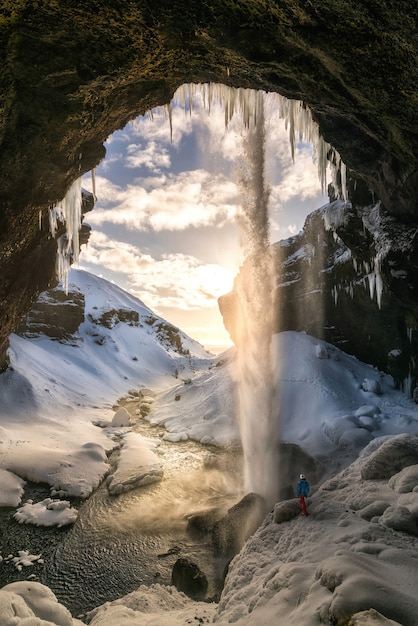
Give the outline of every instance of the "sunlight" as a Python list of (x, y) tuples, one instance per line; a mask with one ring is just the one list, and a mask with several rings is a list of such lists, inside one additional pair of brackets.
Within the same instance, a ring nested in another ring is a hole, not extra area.
[[(128, 124), (124, 129), (113, 134), (106, 143), (106, 155), (95, 174), (97, 203), (87, 219), (92, 228), (88, 247), (81, 249), (80, 267), (114, 282), (135, 295), (172, 323), (177, 325), (204, 345), (231, 345), (218, 309), (217, 298), (229, 292), (243, 262), (242, 233), (239, 221), (241, 198), (236, 173), (242, 137), (249, 119), (249, 100), (256, 92), (242, 90), (228, 105), (228, 119), (225, 118), (225, 98), (232, 98), (231, 92), (221, 85), (213, 85), (209, 94), (207, 85), (185, 85), (177, 91), (169, 109), (160, 107)], [(277, 105), (278, 94), (264, 94), (266, 135), (265, 166), (269, 189), (270, 242), (286, 238), (302, 229), (306, 215), (326, 202), (318, 176), (318, 165), (312, 158), (312, 144), (298, 141), (293, 120), (292, 132)], [(92, 191), (90, 175), (85, 175), (82, 186)], [(292, 116), (302, 113), (293, 107)]]

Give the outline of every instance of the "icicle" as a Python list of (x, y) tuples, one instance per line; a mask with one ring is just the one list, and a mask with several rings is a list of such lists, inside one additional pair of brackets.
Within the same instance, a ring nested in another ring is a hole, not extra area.
[(91, 171), (92, 188), (93, 198), (94, 203), (96, 203), (97, 198), (96, 193), (96, 168), (93, 168)]
[(43, 229), (42, 228), (42, 212), (40, 209), (38, 216), (38, 222), (39, 230)]
[[(339, 154), (320, 134), (318, 125), (312, 118), (310, 111), (302, 101), (290, 100), (279, 94), (275, 94), (280, 117), (285, 120), (285, 126), (288, 132), (291, 155), (294, 161), (295, 156), (296, 138), (300, 141), (310, 142), (313, 147), (314, 159), (317, 163), (319, 180), (323, 194), (327, 192), (327, 169), (330, 168), (335, 188), (340, 197), (347, 201), (346, 167)], [(225, 124), (226, 128), (234, 115), (239, 113), (246, 128), (257, 123), (257, 116), (260, 103), (259, 98), (264, 92), (248, 89), (230, 87), (219, 83), (197, 84), (190, 83), (183, 85), (177, 89), (170, 104), (164, 107), (170, 121), (170, 136), (171, 142), (173, 133), (172, 122), (172, 104), (178, 102), (186, 112), (192, 113), (195, 100), (199, 95), (204, 106), (210, 113), (212, 104), (217, 101), (224, 109)], [(152, 120), (152, 111), (149, 116)]]
[(173, 134), (172, 115), (172, 105), (171, 101), (167, 107), (169, 120), (170, 130), (170, 142), (172, 143), (173, 138)]
[(380, 271), (380, 266), (376, 266), (375, 271), (375, 283), (377, 303), (380, 310), (381, 308), (381, 304), (383, 288), (383, 282), (382, 277)]
[(375, 288), (375, 273), (373, 272), (369, 274), (368, 273), (367, 277), (369, 284), (370, 299), (371, 298), (373, 300)]
[(58, 241), (57, 264), (57, 272), (59, 280), (65, 287), (66, 293), (68, 290), (68, 279), (67, 275), (72, 259), (77, 263), (79, 255), (79, 232), (81, 225), (82, 211), (81, 176), (69, 188), (64, 198), (49, 210), (50, 231), (54, 237), (56, 233), (58, 220), (65, 223), (66, 227), (66, 234), (61, 236)]

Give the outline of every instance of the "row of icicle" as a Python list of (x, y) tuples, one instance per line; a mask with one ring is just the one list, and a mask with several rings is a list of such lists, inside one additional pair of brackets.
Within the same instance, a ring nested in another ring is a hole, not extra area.
[[(327, 187), (327, 167), (331, 169), (331, 179), (335, 189), (343, 199), (347, 201), (346, 168), (338, 152), (320, 136), (319, 128), (312, 118), (310, 110), (300, 101), (287, 99), (279, 94), (274, 94), (280, 116), (285, 121), (289, 134), (289, 140), (292, 157), (294, 160), (296, 141), (312, 143), (315, 158), (318, 166), (318, 175), (322, 190), (325, 194)], [(226, 128), (234, 115), (240, 114), (246, 127), (256, 123), (259, 94), (255, 89), (233, 88), (216, 82), (208, 84), (185, 84), (178, 89), (170, 103), (162, 108), (170, 122), (170, 135), (172, 139), (172, 106), (178, 104), (191, 114), (198, 98), (203, 102), (203, 107), (210, 112), (212, 107), (216, 103), (224, 107)], [(55, 236), (58, 221), (65, 223), (67, 233), (60, 238), (58, 243), (57, 274), (66, 291), (68, 291), (68, 270), (72, 262), (77, 262), (79, 253), (79, 232), (81, 225), (82, 214), (81, 177), (71, 185), (63, 199), (52, 207), (49, 212), (50, 229), (53, 236)], [(92, 171), (93, 191), (95, 196), (94, 171)], [(152, 110), (148, 113), (152, 119)]]

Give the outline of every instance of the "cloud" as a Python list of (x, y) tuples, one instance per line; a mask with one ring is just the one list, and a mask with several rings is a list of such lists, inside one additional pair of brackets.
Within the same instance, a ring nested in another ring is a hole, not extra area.
[(96, 193), (98, 197), (98, 205), (89, 216), (89, 222), (96, 227), (105, 223), (123, 225), (131, 230), (144, 231), (151, 229), (155, 231), (178, 231), (193, 227), (216, 225), (222, 226), (225, 222), (234, 221), (238, 208), (238, 195), (235, 183), (226, 179), (220, 174), (213, 176), (203, 169), (190, 172), (183, 172), (177, 176), (167, 175), (164, 179), (164, 185), (162, 178), (148, 178), (146, 182), (148, 188), (132, 183), (122, 187), (101, 176), (96, 177)]
[(152, 308), (171, 307), (190, 310), (216, 306), (217, 297), (231, 290), (234, 273), (214, 263), (204, 263), (195, 257), (183, 254), (164, 254), (158, 259), (125, 242), (113, 240), (102, 233), (92, 233), (88, 248), (82, 250), (80, 257), (80, 267), (90, 271), (99, 270), (97, 273), (118, 275), (118, 283), (143, 301)]
[(129, 144), (127, 147), (127, 156), (125, 162), (127, 167), (131, 169), (145, 167), (157, 172), (161, 170), (161, 168), (168, 169), (172, 163), (168, 151), (165, 147), (158, 145), (156, 141), (149, 141), (144, 148), (141, 144)]

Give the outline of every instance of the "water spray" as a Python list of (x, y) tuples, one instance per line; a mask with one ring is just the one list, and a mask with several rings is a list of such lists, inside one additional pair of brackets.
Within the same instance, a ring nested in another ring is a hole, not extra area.
[(269, 507), (278, 499), (278, 438), (278, 419), (274, 401), (275, 395), (271, 341), (272, 337), (274, 312), (274, 282), (273, 264), (269, 239), (269, 216), (268, 209), (269, 193), (265, 178), (265, 137), (264, 92), (257, 92), (252, 113), (252, 119), (243, 138), (243, 151), (239, 169), (239, 181), (242, 194), (242, 210), (240, 221), (242, 230), (245, 261), (235, 285), (238, 299), (238, 313), (236, 342), (238, 355), (238, 404), (244, 463), (244, 486), (247, 492), (254, 492), (264, 497)]

